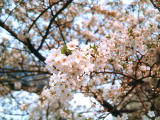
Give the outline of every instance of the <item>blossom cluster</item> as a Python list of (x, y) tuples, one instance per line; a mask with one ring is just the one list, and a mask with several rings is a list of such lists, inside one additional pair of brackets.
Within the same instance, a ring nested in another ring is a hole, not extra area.
[[(89, 28), (81, 30), (80, 25), (77, 29), (78, 33), (84, 37), (88, 43), (86, 44), (78, 44), (80, 40), (74, 39), (58, 48), (53, 48), (50, 52), (45, 62), (46, 62), (48, 70), (52, 73), (49, 84), (49, 95), (43, 93), (42, 95), (47, 97), (50, 96), (54, 96), (54, 99), (59, 99), (65, 105), (67, 101), (72, 99), (73, 95), (73, 91), (79, 91), (89, 96), (93, 93), (97, 93), (97, 98), (100, 102), (100, 100), (111, 101), (112, 104), (116, 105), (123, 104), (117, 108), (121, 110), (121, 108), (125, 102), (121, 102), (121, 98), (126, 95), (126, 93), (132, 89), (131, 83), (135, 83), (132, 81), (136, 79), (140, 80), (142, 79), (148, 86), (148, 82), (151, 82), (149, 75), (153, 75), (154, 71), (151, 70), (152, 66), (157, 61), (156, 52), (159, 46), (156, 39), (154, 39), (153, 33), (157, 33), (157, 28), (155, 24), (151, 24), (150, 26), (145, 24), (145, 18), (142, 16), (138, 19), (134, 17), (134, 15), (130, 14), (127, 16), (122, 16), (118, 13), (106, 11), (107, 8), (93, 7), (99, 13), (106, 14), (111, 17), (115, 17), (117, 20), (109, 19), (103, 22), (109, 23), (106, 26), (98, 25), (103, 27), (98, 28), (98, 34), (94, 33), (91, 29), (97, 27), (100, 18), (96, 18), (94, 15), (89, 21), (84, 21), (84, 26)], [(125, 101), (133, 100), (137, 100), (137, 96), (134, 94), (130, 94), (126, 97)], [(116, 80), (121, 82), (120, 86), (110, 87), (107, 86), (108, 83), (112, 83), (112, 86)], [(135, 24), (140, 22), (142, 26)], [(111, 32), (105, 32), (108, 28)], [(122, 21), (125, 21), (126, 23), (122, 25)], [(128, 117), (124, 116), (126, 119)], [(154, 69), (158, 69), (153, 67)]]
[[(87, 52), (81, 49), (80, 51), (78, 48), (76, 50), (76, 43), (72, 41), (72, 42), (69, 43), (63, 47), (58, 49), (52, 49), (47, 59), (46, 58), (46, 62), (49, 68), (50, 68), (50, 72), (53, 72), (54, 68), (55, 68), (60, 71), (62, 72), (60, 73), (66, 73), (70, 76), (74, 76), (75, 77), (84, 73), (88, 73), (88, 72), (93, 70), (94, 65), (90, 62), (90, 55), (86, 55), (88, 54), (88, 50)], [(63, 48), (66, 46), (66, 50)], [(64, 50), (64, 54), (63, 52), (62, 50)]]

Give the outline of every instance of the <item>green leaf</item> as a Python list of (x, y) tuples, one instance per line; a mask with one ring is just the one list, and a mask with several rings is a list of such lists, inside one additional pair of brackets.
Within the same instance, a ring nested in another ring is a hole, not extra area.
[(149, 24), (152, 29), (153, 25), (151, 24)]
[(72, 54), (72, 50), (69, 50), (65, 44), (61, 50), (61, 54), (65, 54), (67, 56)]
[(67, 51), (67, 46), (65, 44), (61, 50), (61, 54), (65, 54)]
[(130, 29), (127, 31), (131, 34), (134, 32), (132, 31), (134, 30)]
[(96, 52), (97, 50), (97, 48), (95, 44), (94, 43), (93, 48)]
[(106, 37), (106, 38), (110, 39), (111, 37), (109, 33)]
[(151, 48), (151, 44), (150, 43), (146, 43), (147, 48)]
[(94, 43), (93, 47), (91, 44), (90, 47), (90, 48), (94, 49), (96, 55), (97, 53), (98, 55), (97, 47), (95, 43)]
[(127, 63), (124, 63), (123, 66), (123, 68), (127, 68)]
[(72, 54), (72, 50), (67, 49), (67, 50), (65, 54), (66, 56), (67, 54), (67, 56)]

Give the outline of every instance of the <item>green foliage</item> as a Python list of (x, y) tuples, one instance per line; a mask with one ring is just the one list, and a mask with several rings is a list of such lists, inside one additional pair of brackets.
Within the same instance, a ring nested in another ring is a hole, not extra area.
[(68, 56), (72, 54), (72, 51), (69, 49), (68, 48), (66, 45), (64, 45), (61, 50), (61, 54), (66, 54), (64, 55)]
[(106, 37), (106, 38), (110, 39), (111, 37), (109, 33)]
[(123, 66), (123, 68), (127, 68), (127, 63), (124, 63)]
[(151, 48), (151, 44), (150, 43), (146, 43), (147, 48)]
[(91, 45), (90, 44), (90, 48), (94, 49), (96, 55), (97, 54), (98, 54), (97, 48), (99, 47), (97, 46), (96, 46), (95, 42), (93, 46)]

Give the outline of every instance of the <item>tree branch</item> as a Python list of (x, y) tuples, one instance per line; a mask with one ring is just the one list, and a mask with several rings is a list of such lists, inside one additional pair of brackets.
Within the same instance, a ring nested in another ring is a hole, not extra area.
[(66, 4), (54, 15), (53, 16), (49, 24), (45, 34), (38, 49), (37, 48), (38, 51), (42, 48), (43, 44), (49, 33), (49, 31), (53, 22), (54, 22), (56, 18), (64, 9), (68, 7), (73, 0), (68, 0)]
[(1, 27), (7, 31), (9, 33), (15, 38), (19, 41), (21, 42), (28, 47), (31, 52), (41, 61), (44, 63), (45, 59), (45, 57), (44, 57), (35, 49), (31, 43), (29, 38), (27, 38), (23, 40), (20, 39), (22, 38), (19, 38), (17, 34), (12, 30), (9, 28), (10, 27), (5, 24), (0, 20), (0, 27)]
[(28, 34), (29, 33), (31, 29), (39, 18), (49, 9), (54, 5), (60, 3), (58, 2), (60, 1), (56, 2), (52, 4), (47, 8), (43, 11), (42, 11), (40, 15), (39, 13), (39, 16), (35, 19), (31, 25), (28, 30)]
[(12, 30), (9, 28), (10, 27), (5, 24), (0, 20), (0, 27), (1, 27), (7, 31), (9, 33), (15, 38), (19, 41), (26, 45), (26, 42), (25, 42), (19, 38), (17, 34)]
[[(160, 7), (157, 6), (153, 1), (153, 0), (150, 0), (151, 3), (152, 3), (152, 4), (155, 8), (158, 9), (159, 12), (160, 12)], [(159, 4), (160, 4), (160, 3)], [(160, 5), (159, 5), (160, 6)]]

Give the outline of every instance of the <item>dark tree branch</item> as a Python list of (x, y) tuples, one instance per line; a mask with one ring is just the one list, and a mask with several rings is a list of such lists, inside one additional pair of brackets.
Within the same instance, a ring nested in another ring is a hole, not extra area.
[(39, 16), (35, 19), (31, 25), (28, 30), (28, 34), (29, 33), (31, 29), (39, 18), (49, 9), (54, 5), (59, 3), (59, 1), (56, 2), (52, 4), (47, 8), (43, 11), (42, 11), (40, 15), (39, 13)]
[(15, 32), (9, 28), (10, 27), (5, 24), (0, 20), (0, 27), (2, 27), (4, 29), (9, 33), (15, 38), (19, 41), (26, 45), (26, 43), (23, 39), (22, 41)]
[(66, 4), (54, 15), (53, 16), (49, 24), (45, 34), (38, 49), (36, 50), (38, 51), (42, 48), (43, 44), (49, 33), (49, 31), (53, 22), (54, 22), (56, 18), (64, 9), (68, 7), (73, 0), (68, 0)]
[[(35, 25), (38, 30), (38, 32), (43, 39), (43, 35), (37, 24), (35, 24)], [(45, 41), (46, 44), (49, 50), (51, 50), (51, 49), (47, 42)]]
[(65, 44), (66, 44), (64, 35), (63, 34), (60, 28), (60, 26), (56, 20), (55, 23), (59, 29), (60, 34), (64, 43)]
[(5, 19), (4, 24), (6, 22), (15, 9), (16, 8), (18, 7), (18, 3), (10, 12), (8, 15), (9, 16)]
[(35, 73), (46, 74), (50, 74), (50, 73), (46, 71), (34, 70), (22, 70), (24, 69), (19, 70), (7, 68), (1, 68), (0, 66), (0, 73), (14, 73), (18, 72), (16, 73), (21, 72), (29, 73), (33, 73), (37, 72)]
[(150, 1), (155, 8), (158, 9), (159, 13), (160, 11), (160, 1), (158, 1), (157, 0), (157, 4), (159, 2), (159, 6), (155, 4), (153, 0), (150, 0)]
[(21, 42), (28, 47), (31, 52), (32, 53), (41, 61), (44, 63), (45, 59), (45, 57), (44, 57), (35, 49), (31, 43), (29, 38), (27, 38), (23, 40), (20, 38), (18, 36), (14, 31), (10, 29), (10, 27), (5, 24), (0, 20), (0, 27), (1, 27), (7, 31), (9, 33), (15, 38), (19, 41)]
[(108, 74), (106, 73), (110, 74), (121, 75), (128, 78), (135, 80), (137, 80), (135, 78), (129, 75), (127, 75), (122, 72), (117, 72), (119, 71), (115, 72), (117, 71), (109, 72), (111, 71), (106, 71), (98, 72), (94, 71), (94, 73), (99, 74), (103, 73), (104, 74)]
[(41, 61), (45, 64), (45, 63), (44, 60), (45, 62), (45, 57), (44, 57), (40, 54), (38, 50), (35, 49), (31, 43), (29, 38), (27, 38), (27, 46), (31, 52), (32, 53)]
[(116, 109), (110, 104), (104, 100), (99, 100), (96, 94), (97, 93), (93, 93), (92, 91), (93, 96), (103, 107), (107, 109), (107, 111), (111, 113), (112, 115), (117, 116), (121, 114), (119, 110)]

